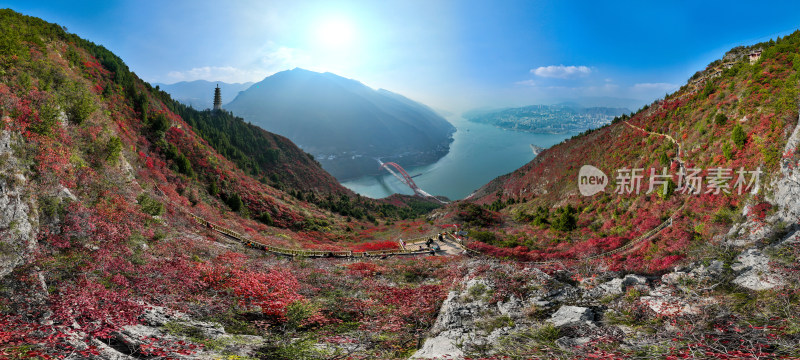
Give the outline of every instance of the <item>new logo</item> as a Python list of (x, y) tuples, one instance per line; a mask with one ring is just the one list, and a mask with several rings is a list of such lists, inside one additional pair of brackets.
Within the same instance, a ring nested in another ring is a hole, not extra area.
[(608, 183), (608, 178), (604, 172), (594, 166), (588, 165), (583, 165), (579, 172), (578, 185), (580, 192), (583, 196), (591, 196), (604, 190)]

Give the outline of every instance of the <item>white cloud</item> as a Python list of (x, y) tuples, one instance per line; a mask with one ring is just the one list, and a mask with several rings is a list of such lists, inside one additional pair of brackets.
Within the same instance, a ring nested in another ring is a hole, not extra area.
[(536, 86), (536, 83), (532, 80), (522, 80), (524, 81), (519, 81), (515, 82), (515, 85), (526, 86)]
[(537, 76), (549, 78), (557, 78), (564, 79), (576, 77), (581, 77), (589, 75), (592, 71), (588, 66), (575, 66), (553, 65), (543, 67), (539, 67), (530, 71), (533, 74)]
[(167, 74), (168, 79), (176, 82), (181, 81), (205, 80), (216, 81), (221, 81), (231, 83), (238, 83), (259, 80), (267, 75), (265, 71), (258, 69), (249, 70), (228, 66), (218, 67), (220, 66), (206, 66), (193, 68), (185, 71), (172, 71)]
[(167, 74), (168, 82), (190, 81), (197, 80), (222, 81), (232, 83), (257, 82), (276, 72), (298, 67), (310, 68), (310, 57), (300, 50), (283, 46), (278, 46), (268, 41), (262, 49), (257, 50), (255, 59), (249, 63), (238, 66), (204, 66), (182, 71), (172, 71)]
[(260, 51), (258, 59), (254, 65), (272, 73), (295, 67), (308, 67), (311, 62), (311, 57), (300, 49), (283, 46), (276, 47), (274, 43), (270, 42)]

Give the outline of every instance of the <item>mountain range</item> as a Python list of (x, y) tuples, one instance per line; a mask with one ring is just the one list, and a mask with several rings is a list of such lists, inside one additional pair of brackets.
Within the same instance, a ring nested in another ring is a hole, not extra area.
[[(263, 130), (227, 111), (195, 110), (138, 78), (117, 55), (59, 26), (6, 9), (0, 11), (0, 357), (13, 359), (70, 357), (92, 359), (191, 358), (324, 359), (353, 357), (382, 359), (431, 358), (800, 358), (800, 130), (799, 119), (800, 33), (734, 50), (709, 65), (678, 90), (634, 112), (551, 147), (520, 169), (491, 181), (467, 199), (442, 206), (415, 196), (370, 200), (342, 188), (314, 159), (285, 137)], [(409, 101), (335, 76), (298, 71), (285, 81), (311, 93), (304, 97), (295, 89), (285, 96), (296, 105), (320, 102), (339, 113), (333, 101), (358, 98), (357, 109), (397, 108)], [(287, 86), (266, 86), (252, 98), (278, 102)], [(600, 182), (606, 187), (587, 196), (580, 186)], [(323, 88), (315, 92), (296, 79), (304, 79)], [(436, 238), (434, 256), (423, 245)]]
[(341, 77), (331, 73), (319, 73), (298, 68), (280, 72), (266, 78), (240, 93), (223, 108), (266, 130), (288, 137), (316, 158), (326, 170), (340, 180), (378, 173), (378, 163), (375, 158), (397, 162), (404, 166), (432, 163), (446, 154), (455, 128), (443, 118), (426, 106), (384, 89), (374, 90), (357, 81)]

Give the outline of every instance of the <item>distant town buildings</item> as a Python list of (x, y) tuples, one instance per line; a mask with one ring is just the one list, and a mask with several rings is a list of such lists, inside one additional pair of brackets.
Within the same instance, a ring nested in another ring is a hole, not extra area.
[(507, 109), (481, 114), (466, 115), (467, 120), (480, 123), (485, 123), (509, 130), (556, 134), (571, 133), (577, 133), (600, 127), (609, 123), (617, 116), (630, 111), (623, 108), (610, 108), (600, 107), (582, 108), (563, 105), (533, 105), (524, 107)]

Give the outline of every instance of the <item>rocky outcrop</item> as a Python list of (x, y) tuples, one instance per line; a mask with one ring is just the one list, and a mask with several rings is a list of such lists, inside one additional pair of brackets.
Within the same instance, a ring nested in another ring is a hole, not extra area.
[[(503, 264), (489, 263), (490, 269), (480, 274), (470, 274), (446, 299), (431, 332), (421, 348), (411, 357), (415, 359), (455, 359), (506, 356), (525, 358), (524, 349), (548, 347), (555, 350), (565, 358), (578, 358), (594, 344), (610, 337), (617, 339), (627, 349), (647, 351), (648, 347), (659, 345), (652, 332), (668, 338), (683, 330), (668, 321), (643, 325), (643, 319), (699, 319), (714, 320), (708, 314), (725, 317), (726, 311), (719, 312), (726, 300), (715, 295), (714, 289), (721, 285), (737, 285), (749, 290), (762, 290), (782, 286), (778, 270), (772, 266), (775, 261), (772, 254), (781, 253), (781, 246), (796, 246), (800, 241), (800, 232), (774, 245), (760, 250), (755, 248), (744, 251), (733, 260), (714, 260), (690, 263), (660, 277), (606, 272), (576, 281), (572, 273), (560, 271), (547, 273), (535, 268), (509, 270)], [(516, 293), (499, 301), (495, 295), (505, 287), (499, 282), (508, 277), (494, 275), (504, 271), (514, 272), (515, 276), (527, 278), (524, 295)], [(470, 268), (486, 267), (488, 263), (475, 260)]]
[(796, 224), (800, 219), (800, 165), (800, 136), (800, 120), (786, 143), (780, 165), (780, 177), (775, 184), (775, 189), (773, 203), (778, 206), (778, 211), (775, 216), (780, 220), (790, 224)]
[[(85, 350), (92, 346), (99, 352), (92, 359), (103, 360), (129, 360), (142, 358), (142, 349), (162, 347), (167, 359), (209, 359), (246, 358), (254, 356), (257, 349), (264, 345), (264, 339), (257, 336), (228, 334), (220, 324), (195, 320), (183, 313), (156, 306), (148, 308), (141, 318), (142, 324), (126, 326), (114, 333), (110, 339), (103, 341), (92, 339), (87, 343), (82, 340), (86, 337), (80, 333), (75, 334), (66, 341), (77, 350)], [(213, 346), (188, 346), (199, 342), (206, 344), (213, 344)]]
[[(522, 270), (529, 279), (525, 289), (532, 289), (523, 299), (511, 294), (499, 301), (493, 301), (493, 297), (499, 286), (486, 276), (469, 275), (457, 291), (451, 291), (442, 306), (429, 338), (411, 358), (418, 359), (441, 358), (458, 359), (468, 356), (501, 354), (512, 338), (531, 329), (538, 329), (548, 325), (568, 329), (586, 328), (590, 330), (575, 332), (581, 336), (570, 336), (559, 338), (558, 346), (569, 347), (586, 343), (590, 338), (591, 329), (597, 327), (594, 322), (597, 316), (593, 308), (574, 305), (585, 300), (585, 293), (582, 289), (563, 282), (537, 268), (527, 268)], [(645, 278), (626, 278), (627, 282), (647, 281)], [(499, 270), (505, 265), (491, 264)], [(623, 279), (618, 279), (621, 289)]]
[(0, 136), (0, 277), (7, 275), (17, 266), (23, 263), (29, 254), (34, 250), (38, 226), (38, 211), (31, 200), (28, 180), (25, 174), (25, 167), (15, 153), (18, 135), (7, 131), (1, 131)]
[(586, 307), (570, 306), (561, 306), (547, 321), (558, 327), (570, 325), (587, 324), (593, 324), (594, 314), (592, 310)]
[(731, 265), (731, 269), (740, 273), (733, 281), (733, 283), (752, 290), (766, 290), (785, 285), (785, 283), (779, 274), (772, 270), (769, 264), (770, 259), (757, 249), (753, 248), (743, 252), (736, 258), (736, 262)]

